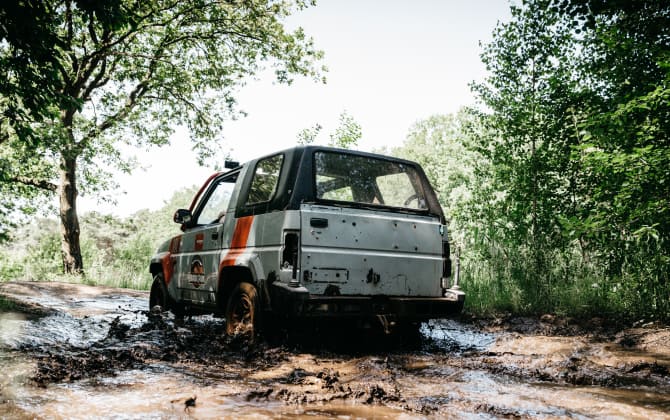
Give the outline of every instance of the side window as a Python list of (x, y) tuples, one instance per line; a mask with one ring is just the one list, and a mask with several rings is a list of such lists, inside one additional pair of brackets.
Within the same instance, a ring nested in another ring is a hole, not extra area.
[(214, 182), (211, 192), (207, 197), (196, 220), (196, 225), (204, 225), (223, 222), (223, 218), (228, 208), (230, 200), (237, 178), (237, 174)]
[(259, 161), (256, 166), (253, 176), (248, 196), (245, 204), (246, 206), (267, 202), (271, 200), (276, 190), (283, 160), (283, 155), (278, 155)]

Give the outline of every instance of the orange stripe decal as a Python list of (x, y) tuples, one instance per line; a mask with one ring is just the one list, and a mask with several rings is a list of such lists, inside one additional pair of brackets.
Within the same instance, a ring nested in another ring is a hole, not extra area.
[(176, 260), (170, 253), (168, 253), (162, 257), (161, 262), (163, 267), (164, 279), (166, 285), (170, 285), (169, 284), (173, 275), (173, 265)]
[(169, 247), (169, 252), (173, 254), (177, 254), (180, 252), (182, 235), (178, 235), (171, 239)]
[(223, 259), (219, 268), (235, 265), (237, 257), (245, 251), (254, 216), (250, 216), (242, 217), (236, 220), (235, 228), (228, 253), (226, 255)]
[(174, 273), (174, 267), (177, 261), (173, 254), (178, 254), (181, 249), (182, 235), (178, 235), (171, 239), (168, 252), (161, 260), (166, 285), (169, 285)]

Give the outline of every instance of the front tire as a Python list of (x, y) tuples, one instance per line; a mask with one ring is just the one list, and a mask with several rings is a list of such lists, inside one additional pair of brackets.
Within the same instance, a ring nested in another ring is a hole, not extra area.
[(226, 335), (249, 334), (252, 338), (258, 332), (259, 320), (259, 313), (258, 294), (255, 286), (247, 282), (239, 282), (233, 289), (228, 300), (225, 313), (226, 325)]
[(170, 301), (166, 285), (161, 274), (156, 274), (154, 278), (150, 291), (149, 304), (149, 310), (151, 311), (155, 306), (159, 306), (162, 312), (170, 310)]

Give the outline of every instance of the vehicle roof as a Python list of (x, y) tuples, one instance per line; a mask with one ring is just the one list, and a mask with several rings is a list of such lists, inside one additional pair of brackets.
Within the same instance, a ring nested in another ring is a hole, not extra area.
[(378, 153), (361, 151), (357, 150), (339, 148), (330, 146), (316, 145), (299, 145), (294, 147), (276, 151), (253, 159), (240, 166), (242, 166), (251, 162), (259, 160), (282, 153), (287, 154), (297, 154), (299, 155), (305, 152), (320, 151), (327, 151), (351, 154), (366, 157), (390, 160), (413, 165), (417, 165), (416, 162), (402, 158)]

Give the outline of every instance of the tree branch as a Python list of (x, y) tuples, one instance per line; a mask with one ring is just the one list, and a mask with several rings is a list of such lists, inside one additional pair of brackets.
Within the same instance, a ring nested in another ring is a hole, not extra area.
[(110, 79), (106, 77), (107, 61), (107, 57), (103, 55), (101, 67), (96, 75), (93, 79), (88, 85), (83, 87), (84, 91), (81, 96), (84, 101), (88, 99), (90, 95), (93, 90), (102, 86)]
[(94, 26), (94, 15), (92, 11), (90, 11), (88, 17), (88, 28), (89, 34), (94, 44), (98, 44), (98, 39)]
[(49, 191), (54, 192), (58, 189), (57, 185), (51, 182), (44, 180), (35, 179), (22, 176), (15, 176), (8, 179), (10, 182), (14, 182), (30, 186)]
[(182, 16), (178, 14), (163, 22), (157, 23), (151, 23), (144, 25), (140, 25), (141, 22), (145, 22), (147, 21), (156, 14), (169, 10), (177, 6), (180, 0), (177, 0), (158, 10), (154, 10), (144, 15), (140, 15), (139, 18), (135, 23), (132, 28), (125, 33), (121, 35), (114, 41), (109, 40), (104, 44), (102, 49), (94, 52), (92, 55), (104, 53), (116, 46), (121, 44), (129, 38), (139, 33), (144, 33), (148, 28), (155, 27), (163, 27)]
[(101, 123), (89, 131), (77, 144), (77, 148), (81, 150), (85, 149), (88, 145), (96, 136), (115, 125), (119, 121), (123, 119), (137, 104), (138, 100), (146, 93), (149, 80), (150, 82), (150, 77), (147, 78), (138, 83), (129, 95), (124, 106), (115, 113), (107, 118)]
[(67, 30), (65, 51), (71, 51), (70, 56), (72, 63), (72, 69), (74, 74), (78, 74), (79, 70), (79, 63), (76, 55), (73, 51), (72, 47), (73, 33), (73, 19), (71, 5), (71, 1), (66, 1), (66, 24)]

